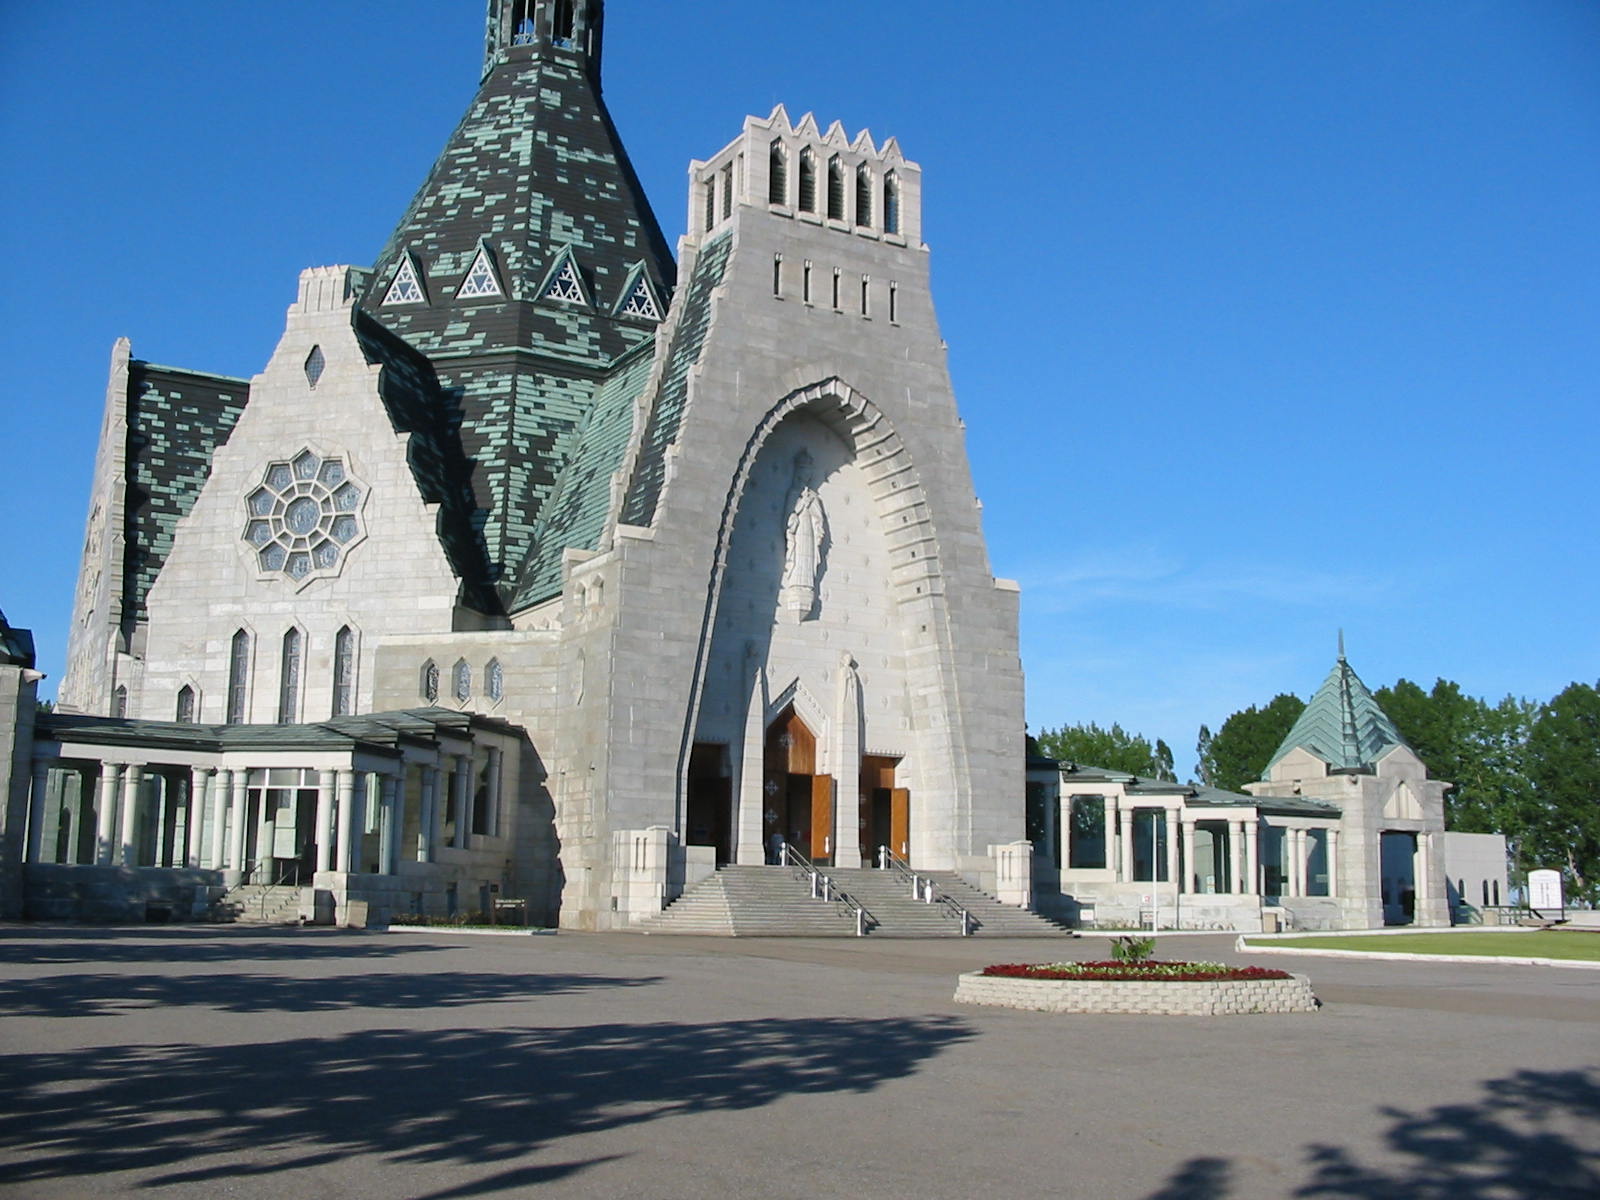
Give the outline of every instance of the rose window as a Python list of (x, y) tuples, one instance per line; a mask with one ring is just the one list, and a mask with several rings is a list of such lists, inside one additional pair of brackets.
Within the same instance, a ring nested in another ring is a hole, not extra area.
[(367, 489), (348, 475), (341, 457), (322, 457), (308, 449), (288, 461), (271, 462), (264, 471), (261, 484), (245, 497), (249, 516), (243, 537), (255, 554), (262, 572), (282, 573), (298, 583), (316, 576), (337, 573), (346, 552), (362, 537), (359, 513)]

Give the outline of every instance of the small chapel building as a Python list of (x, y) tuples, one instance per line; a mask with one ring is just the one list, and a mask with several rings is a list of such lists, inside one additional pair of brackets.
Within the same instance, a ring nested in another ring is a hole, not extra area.
[(32, 913), (132, 912), (158, 872), (190, 889), (292, 880), (324, 911), (447, 915), (491, 895), (519, 898), (533, 921), (592, 929), (629, 925), (723, 864), (762, 865), (779, 843), (810, 860), (848, 869), (890, 855), (916, 869), (953, 871), (992, 892), (1012, 878), (1022, 836), (1023, 722), (1017, 586), (992, 574), (931, 294), (921, 217), (922, 172), (898, 145), (777, 109), (689, 168), (688, 226), (672, 254), (602, 101), (603, 0), (489, 0), (485, 64), (478, 92), (371, 267), (312, 266), (301, 274), (277, 347), (249, 380), (144, 361), (124, 338), (115, 344), (59, 709), (35, 731), (29, 804)]

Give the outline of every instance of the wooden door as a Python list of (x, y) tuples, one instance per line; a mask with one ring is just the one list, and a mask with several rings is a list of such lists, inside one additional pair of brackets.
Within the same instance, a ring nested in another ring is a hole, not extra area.
[(811, 848), (814, 861), (831, 863), (834, 848), (833, 841), (833, 780), (831, 776), (811, 776)]
[(909, 861), (909, 790), (904, 788), (893, 788), (891, 792), (891, 846), (893, 853), (903, 860)]

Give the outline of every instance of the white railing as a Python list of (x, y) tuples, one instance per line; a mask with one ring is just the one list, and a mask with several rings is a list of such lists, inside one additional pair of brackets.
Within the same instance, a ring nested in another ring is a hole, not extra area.
[(861, 903), (847, 893), (835, 887), (833, 880), (787, 843), (783, 843), (780, 853), (780, 864), (796, 871), (798, 877), (808, 879), (812, 899), (835, 903), (842, 903), (852, 913), (855, 923), (855, 936), (865, 936), (870, 923), (874, 923), (870, 914)]
[(910, 883), (914, 900), (929, 904), (937, 904), (945, 914), (959, 921), (962, 936), (971, 936), (976, 927), (976, 920), (969, 911), (951, 896), (941, 891), (932, 878), (924, 878), (913, 870), (908, 863), (893, 854), (888, 846), (879, 846), (878, 869), (890, 871)]

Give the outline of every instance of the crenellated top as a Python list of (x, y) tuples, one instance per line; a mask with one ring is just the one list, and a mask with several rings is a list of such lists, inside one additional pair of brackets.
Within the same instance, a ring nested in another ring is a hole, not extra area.
[(498, 63), (513, 58), (554, 58), (583, 65), (598, 90), (600, 78), (604, 6), (602, 0), (488, 0), (483, 77), (487, 77)]
[(811, 113), (794, 124), (780, 103), (766, 119), (747, 117), (741, 135), (711, 158), (690, 163), (689, 238), (695, 241), (718, 230), (741, 207), (754, 207), (849, 234), (914, 246), (921, 246), (921, 167), (906, 159), (892, 136), (880, 148), (865, 129), (852, 140), (837, 120), (824, 133)]

